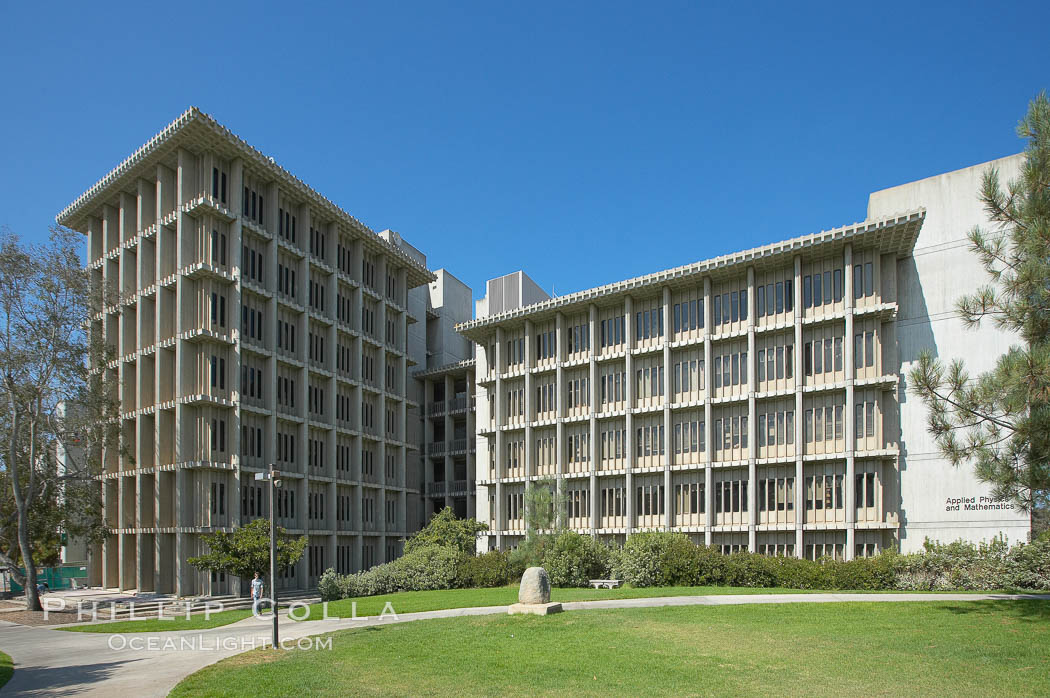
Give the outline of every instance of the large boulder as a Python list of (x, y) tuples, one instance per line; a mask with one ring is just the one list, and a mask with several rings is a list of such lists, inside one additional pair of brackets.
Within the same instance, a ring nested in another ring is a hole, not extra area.
[(546, 604), (550, 602), (551, 590), (550, 580), (547, 571), (541, 567), (530, 567), (525, 572), (522, 577), (519, 589), (518, 602), (524, 604)]

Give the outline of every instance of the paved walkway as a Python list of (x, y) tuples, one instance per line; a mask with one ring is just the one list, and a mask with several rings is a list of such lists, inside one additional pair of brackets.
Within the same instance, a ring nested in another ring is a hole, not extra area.
[[(76, 695), (81, 696), (165, 696), (182, 678), (210, 664), (269, 641), (271, 622), (251, 618), (216, 629), (120, 634), (75, 633), (40, 627), (23, 626), (0, 621), (0, 649), (14, 658), (15, 671), (11, 680), (2, 690), (3, 695), (32, 696)], [(1037, 599), (1050, 601), (1050, 595), (964, 594), (842, 594), (769, 594), (662, 597), (574, 602), (563, 603), (565, 610), (700, 605), (728, 605), (777, 603), (955, 601)], [(396, 617), (281, 623), (281, 639), (294, 640), (337, 630), (437, 618), (506, 614), (507, 605), (401, 614)], [(137, 645), (126, 646), (134, 638)]]

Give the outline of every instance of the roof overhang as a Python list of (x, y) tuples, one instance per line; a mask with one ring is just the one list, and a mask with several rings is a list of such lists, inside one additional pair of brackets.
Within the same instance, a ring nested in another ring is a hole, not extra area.
[(911, 254), (926, 214), (925, 207), (882, 219), (866, 221), (738, 252), (558, 297), (498, 314), (458, 324), (455, 329), (471, 340), (482, 341), (497, 325), (517, 326), (526, 319), (541, 321), (560, 313), (583, 309), (592, 303), (602, 306), (625, 294), (650, 295), (666, 285), (673, 288), (695, 284), (706, 276), (716, 281), (742, 273), (749, 265), (760, 271), (785, 264), (785, 259), (806, 252), (831, 255), (841, 251), (846, 244), (904, 256)]
[(361, 222), (215, 120), (195, 107), (191, 107), (78, 197), (55, 217), (59, 224), (84, 232), (89, 217), (98, 215), (97, 211), (103, 204), (114, 200), (119, 192), (137, 190), (137, 179), (155, 177), (157, 164), (169, 159), (179, 147), (189, 150), (213, 150), (228, 159), (242, 158), (248, 170), (271, 176), (287, 193), (310, 203), (323, 216), (340, 224), (352, 233), (357, 233), (370, 249), (395, 257), (407, 268), (409, 288), (434, 281), (436, 276), (396, 246), (386, 241)]

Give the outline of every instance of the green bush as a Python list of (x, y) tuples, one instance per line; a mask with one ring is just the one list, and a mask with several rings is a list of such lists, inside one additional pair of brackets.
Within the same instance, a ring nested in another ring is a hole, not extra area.
[(659, 559), (660, 571), (660, 586), (690, 586), (698, 584), (700, 573), (701, 549), (693, 543), (686, 535), (678, 533), (662, 534), (660, 538), (661, 551)]
[(479, 588), (504, 586), (510, 582), (507, 554), (500, 551), (491, 551), (480, 555), (474, 555), (462, 554), (460, 558), (455, 586), (459, 588)]
[(776, 558), (745, 552), (737, 552), (727, 556), (725, 583), (730, 586), (755, 587), (773, 587), (778, 586), (779, 579), (777, 573), (778, 564)]
[(978, 590), (993, 590), (1008, 585), (1005, 577), (1006, 559), (1011, 549), (1003, 538), (996, 538), (990, 542), (977, 544), (961, 541), (945, 544), (926, 541), (922, 552), (898, 556), (895, 562), (895, 586), (901, 589), (930, 590), (950, 590), (955, 589)]
[(552, 536), (546, 535), (537, 535), (531, 539), (524, 541), (508, 552), (508, 573), (511, 581), (518, 581), (528, 567), (541, 566), (545, 549), (550, 543)]
[(823, 588), (832, 589), (863, 590), (871, 590), (892, 589), (895, 584), (895, 573), (896, 555), (888, 551), (875, 557), (867, 558), (860, 558), (850, 561), (828, 561), (823, 564), (824, 572), (822, 582)]
[(548, 573), (552, 587), (587, 587), (589, 579), (606, 578), (609, 572), (610, 551), (606, 545), (589, 536), (569, 531), (564, 531), (556, 536), (545, 548), (543, 552), (542, 565)]
[(322, 601), (333, 601), (342, 598), (340, 586), (340, 577), (333, 568), (327, 568), (318, 581), (318, 592)]
[(434, 545), (454, 548), (459, 552), (475, 554), (478, 533), (487, 530), (488, 526), (473, 518), (463, 519), (458, 519), (450, 507), (446, 507), (431, 518), (427, 525), (405, 542), (404, 553), (408, 554), (417, 549)]
[(452, 588), (457, 577), (457, 570), (459, 562), (459, 552), (451, 547), (436, 545), (415, 548), (401, 557), (388, 564), (392, 569), (397, 591), (414, 591), (448, 589)]
[(670, 538), (684, 535), (660, 532), (644, 532), (634, 534), (628, 538), (623, 547), (613, 553), (611, 561), (612, 576), (632, 586), (639, 587), (661, 586), (663, 580), (662, 562), (664, 552), (670, 545)]
[(1050, 591), (1050, 537), (1044, 536), (1029, 544), (1020, 544), (1010, 550), (1004, 561), (1004, 587)]
[(716, 546), (697, 546), (695, 554), (696, 564), (696, 577), (692, 583), (696, 585), (705, 586), (709, 585), (713, 586), (726, 584), (726, 577), (728, 564), (726, 556), (722, 554)]

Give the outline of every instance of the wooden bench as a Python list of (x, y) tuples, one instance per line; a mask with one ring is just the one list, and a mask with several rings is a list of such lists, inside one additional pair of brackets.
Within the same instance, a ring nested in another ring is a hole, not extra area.
[(597, 579), (591, 579), (589, 582), (590, 586), (596, 589), (602, 588), (611, 589), (618, 588), (622, 584), (621, 580)]

